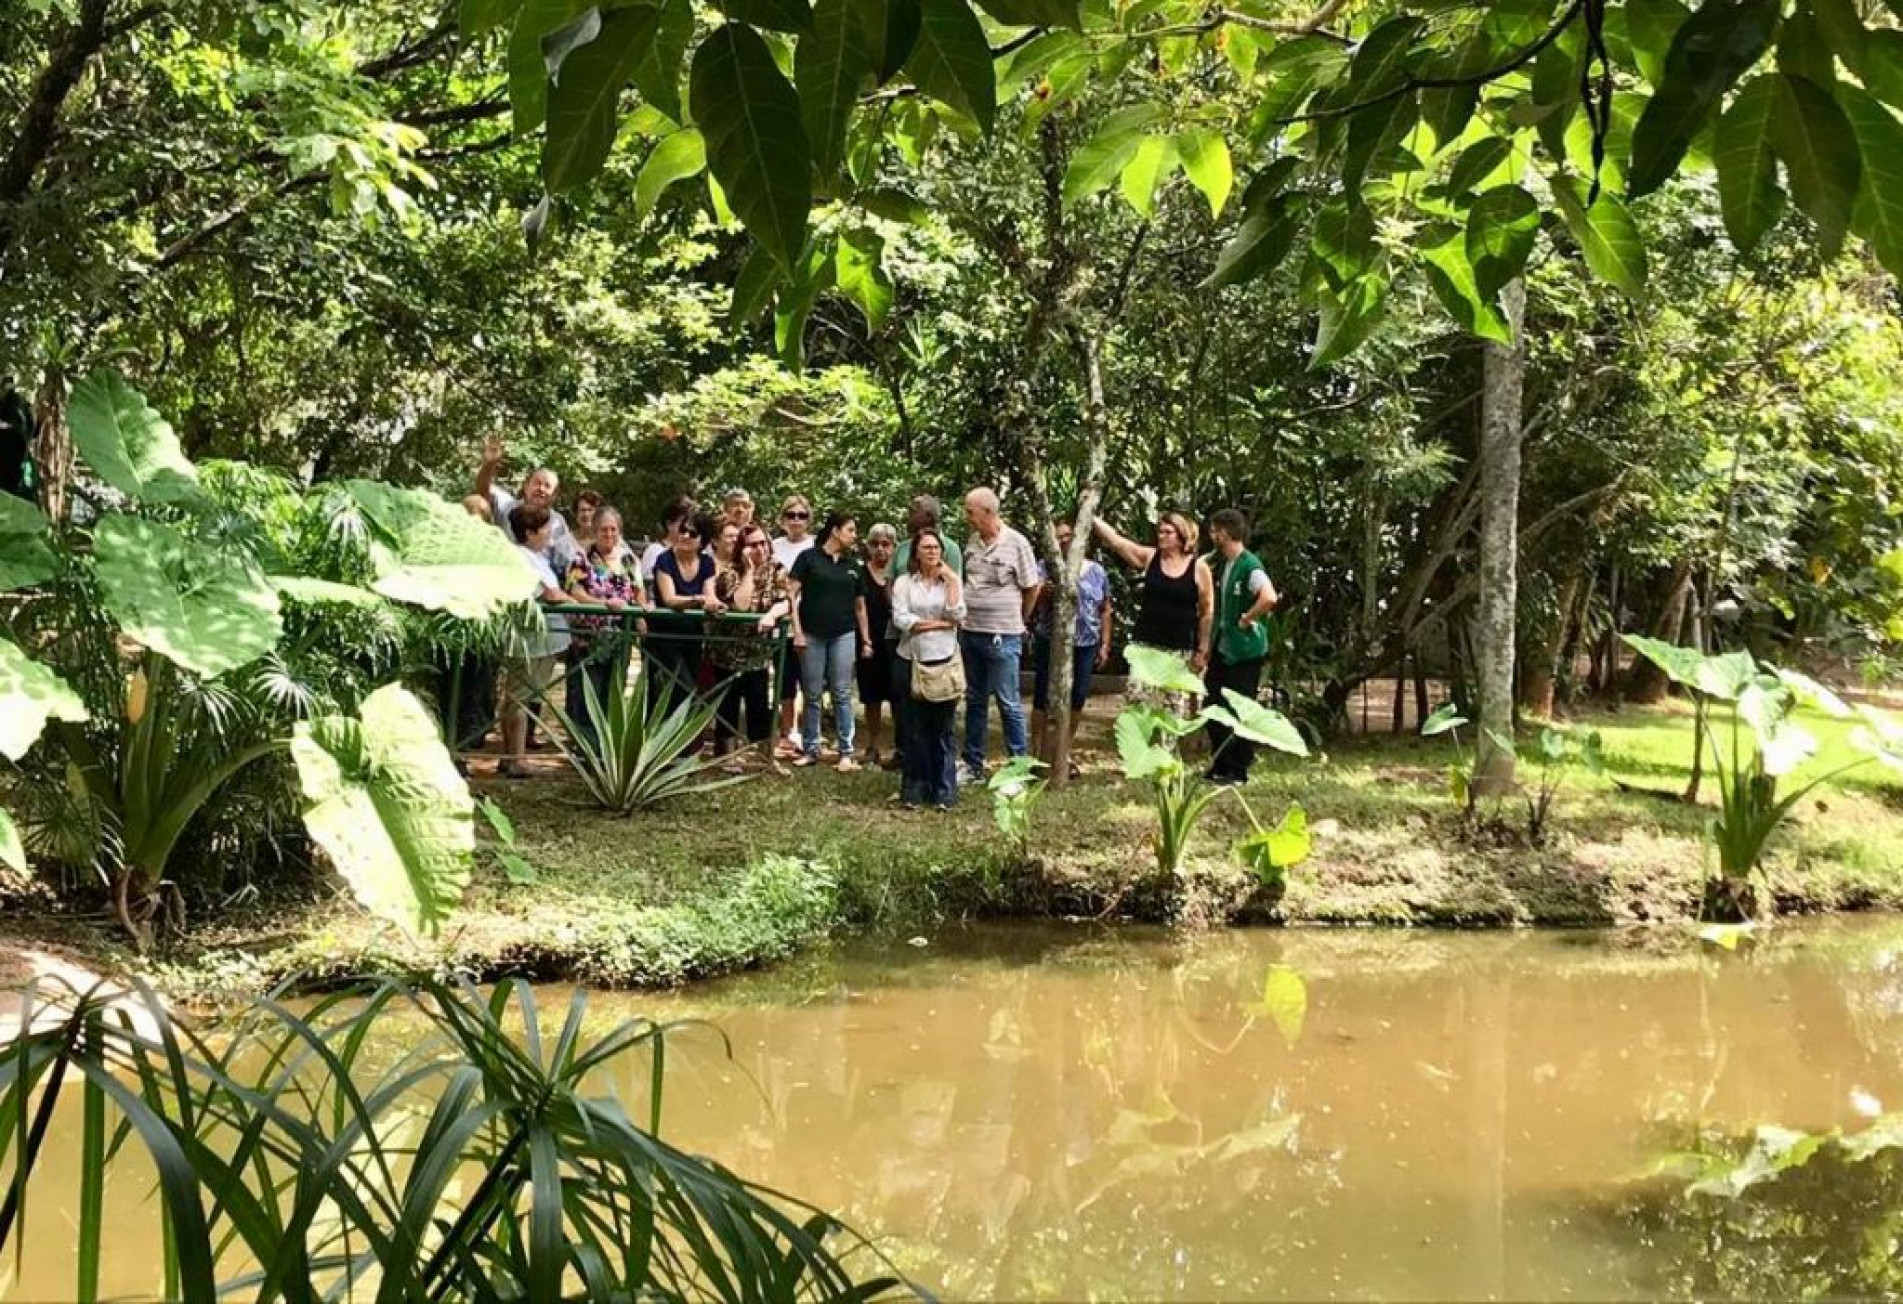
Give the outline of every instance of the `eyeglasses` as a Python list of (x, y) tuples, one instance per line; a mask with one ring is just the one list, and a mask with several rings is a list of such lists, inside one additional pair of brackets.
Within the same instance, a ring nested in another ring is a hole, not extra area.
[(809, 520), (811, 516), (810, 511), (800, 510), (788, 510), (783, 513), (783, 519), (792, 520)]

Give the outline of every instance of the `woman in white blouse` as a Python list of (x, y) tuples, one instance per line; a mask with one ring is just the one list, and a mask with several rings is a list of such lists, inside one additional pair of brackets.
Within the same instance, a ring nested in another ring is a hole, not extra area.
[(945, 666), (958, 660), (958, 629), (966, 614), (962, 583), (954, 570), (945, 563), (943, 538), (929, 527), (913, 535), (908, 571), (893, 584), (891, 592), (892, 621), (899, 634), (893, 686), (895, 701), (904, 710), (901, 801), (908, 810), (928, 803), (948, 811), (957, 795), (956, 750), (953, 727), (960, 692), (943, 701), (925, 700), (912, 694), (913, 668)]

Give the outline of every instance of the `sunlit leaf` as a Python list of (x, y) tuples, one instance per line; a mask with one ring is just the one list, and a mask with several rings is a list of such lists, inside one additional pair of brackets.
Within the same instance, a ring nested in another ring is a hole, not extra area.
[(256, 659), (276, 645), (282, 633), (279, 595), (248, 555), (202, 543), (167, 523), (116, 514), (106, 517), (94, 532), (94, 565), (102, 602), (125, 636), (199, 676), (212, 677)]
[(1138, 215), (1146, 219), (1153, 218), (1155, 211), (1155, 193), (1160, 183), (1178, 163), (1175, 142), (1168, 136), (1150, 135), (1143, 138), (1121, 172), (1120, 192)]
[(105, 483), (127, 496), (168, 503), (186, 502), (198, 496), (197, 471), (185, 454), (173, 428), (118, 373), (103, 369), (93, 372), (73, 388), (66, 417), (76, 452)]
[(15, 642), (0, 638), (0, 754), (15, 762), (21, 759), (39, 737), (50, 718), (79, 724), (90, 717), (82, 699), (52, 670), (29, 657)]
[(1068, 208), (1108, 188), (1131, 161), (1144, 140), (1143, 130), (1164, 117), (1162, 107), (1152, 104), (1141, 104), (1120, 109), (1108, 115), (1088, 140), (1075, 153), (1067, 166), (1062, 185), (1063, 204)]
[(1243, 865), (1251, 870), (1266, 885), (1273, 885), (1281, 880), (1283, 871), (1306, 860), (1312, 851), (1312, 839), (1303, 808), (1294, 804), (1285, 814), (1280, 824), (1273, 828), (1257, 830), (1236, 843), (1236, 852)]
[(1186, 177), (1204, 196), (1210, 206), (1212, 216), (1219, 216), (1233, 187), (1233, 165), (1227, 145), (1220, 133), (1202, 128), (1190, 128), (1176, 134), (1175, 144)]
[(1895, 276), (1903, 276), (1903, 122), (1874, 98), (1852, 86), (1840, 85), (1835, 95), (1856, 136), (1862, 161), (1862, 182), (1853, 214), (1852, 227), (1869, 245), (1883, 266)]
[(1471, 210), (1465, 233), (1465, 251), (1482, 301), (1492, 307), (1492, 300), (1507, 284), (1521, 275), (1540, 229), (1540, 208), (1530, 193), (1516, 185), (1502, 185), (1489, 190), (1477, 197)]
[(1310, 752), (1300, 732), (1285, 715), (1227, 687), (1223, 692), (1226, 709), (1222, 723), (1240, 736), (1252, 742), (1286, 754), (1305, 757)]
[(1132, 677), (1144, 686), (1162, 691), (1201, 694), (1204, 687), (1202, 679), (1182, 658), (1164, 650), (1136, 644), (1126, 647), (1125, 654)]
[(894, 300), (894, 289), (880, 265), (885, 241), (874, 232), (859, 227), (842, 231), (838, 239), (834, 257), (834, 282), (864, 313), (869, 331), (876, 332), (882, 328)]
[(0, 593), (8, 593), (31, 587), (52, 577), (58, 570), (57, 560), (46, 539), (50, 524), (38, 507), (9, 493), (0, 492)]
[(1551, 188), (1565, 225), (1579, 245), (1588, 266), (1596, 276), (1631, 296), (1641, 294), (1646, 276), (1646, 251), (1636, 225), (1622, 201), (1603, 190), (1588, 209), (1584, 182), (1568, 177), (1556, 179)]
[(1424, 737), (1433, 737), (1467, 725), (1471, 722), (1460, 714), (1459, 708), (1452, 702), (1446, 702), (1434, 710), (1421, 724), (1419, 732)]
[(706, 167), (705, 141), (697, 129), (685, 128), (664, 138), (656, 144), (638, 174), (635, 192), (636, 215), (644, 218), (653, 211), (663, 193), (676, 182), (698, 176)]
[(470, 879), (474, 841), (471, 799), (427, 709), (408, 690), (392, 683), (366, 697), (358, 718), (332, 716), (298, 724), (291, 751), (308, 805), (303, 816), (313, 839), (323, 848), (365, 909), (414, 933), (434, 933), (460, 901)]
[(1300, 1039), (1304, 1028), (1308, 1005), (1307, 986), (1301, 974), (1290, 966), (1272, 965), (1265, 977), (1262, 1000), (1246, 1008), (1248, 1013), (1268, 1016), (1291, 1047)]
[(1310, 368), (1318, 368), (1332, 364), (1354, 352), (1384, 320), (1389, 284), (1385, 277), (1374, 272), (1356, 278), (1337, 290), (1323, 289), (1317, 292), (1318, 327)]

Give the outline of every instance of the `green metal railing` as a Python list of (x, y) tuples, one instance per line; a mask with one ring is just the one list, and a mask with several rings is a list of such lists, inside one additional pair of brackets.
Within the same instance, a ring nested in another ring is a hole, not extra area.
[[(777, 702), (784, 675), (788, 673), (790, 621), (783, 619), (765, 634), (757, 629), (762, 612), (712, 614), (697, 610), (628, 606), (612, 610), (601, 604), (565, 603), (541, 605), (544, 616), (584, 617), (612, 622), (580, 630), (570, 623), (570, 638), (586, 641), (583, 664), (598, 663), (601, 658), (613, 657), (622, 668), (618, 683), (625, 687), (628, 654), (649, 644), (690, 640), (704, 647), (710, 643), (745, 644), (756, 649), (769, 649), (769, 702)], [(458, 750), (462, 703), (465, 692), (464, 669), (468, 658), (458, 658), (451, 668), (449, 689), (442, 722), (445, 740), (453, 751)], [(495, 711), (485, 711), (484, 733), (496, 724)], [(642, 621), (651, 621), (659, 628), (639, 629)], [(703, 626), (690, 632), (682, 627), (689, 623)], [(644, 651), (644, 676), (648, 661)]]

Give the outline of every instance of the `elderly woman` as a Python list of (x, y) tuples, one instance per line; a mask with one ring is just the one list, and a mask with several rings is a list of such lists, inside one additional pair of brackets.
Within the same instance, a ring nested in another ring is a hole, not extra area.
[(961, 667), (957, 633), (965, 615), (963, 587), (958, 575), (945, 561), (945, 542), (935, 529), (917, 531), (910, 544), (910, 568), (891, 585), (892, 622), (900, 632), (894, 669), (894, 692), (907, 697), (901, 773), (901, 802), (909, 810), (928, 804), (949, 811), (957, 796), (957, 753), (953, 725), (963, 685), (948, 686), (942, 698), (927, 700), (915, 691), (915, 679), (922, 681), (925, 673)]
[[(1093, 520), (1093, 530), (1112, 552), (1133, 569), (1140, 571), (1138, 614), (1131, 631), (1130, 644), (1161, 650), (1181, 659), (1199, 675), (1203, 674), (1214, 607), (1214, 581), (1210, 566), (1195, 555), (1199, 527), (1178, 512), (1166, 511), (1156, 519), (1154, 545), (1140, 544), (1120, 533), (1101, 517)], [(1135, 700), (1150, 700), (1184, 716), (1194, 712), (1198, 695), (1178, 692), (1158, 694), (1131, 679), (1129, 693)]]
[[(514, 639), (505, 671), (502, 712), (504, 754), (496, 767), (498, 776), (524, 779), (529, 773), (524, 763), (530, 712), (543, 701), (555, 678), (560, 657), (571, 641), (562, 616), (549, 615), (541, 631), (518, 632)], [(521, 501), (511, 509), (508, 524), (519, 551), (538, 577), (538, 600), (558, 604), (567, 600), (546, 557), (552, 531), (552, 516), (548, 508)]]
[[(769, 535), (762, 527), (749, 523), (744, 532), (735, 564), (715, 575), (715, 594), (731, 613), (757, 615), (758, 621), (750, 626), (734, 624), (730, 637), (711, 643), (707, 657), (725, 681), (715, 732), (715, 754), (725, 756), (741, 733), (741, 717), (744, 709), (746, 746), (752, 751), (771, 741), (773, 725), (769, 667), (775, 648), (767, 637), (790, 613), (788, 582), (784, 570), (773, 560)], [(737, 755), (725, 768), (736, 772), (744, 767)]]
[[(623, 690), (629, 649), (623, 617), (613, 614), (604, 617), (582, 616), (572, 617), (573, 642), (565, 684), (564, 705), (578, 741), (593, 750), (597, 743), (593, 721), (586, 707), (586, 685), (592, 685), (597, 699), (605, 708), (610, 696)], [(565, 579), (567, 592), (572, 602), (603, 606), (611, 614), (647, 604), (639, 566), (623, 538), (622, 517), (613, 507), (601, 506), (592, 513), (590, 542), (570, 564)], [(581, 510), (577, 505), (578, 539)]]

